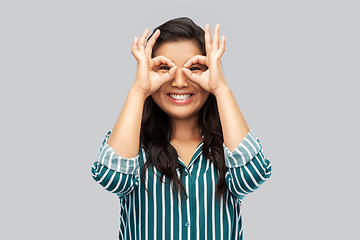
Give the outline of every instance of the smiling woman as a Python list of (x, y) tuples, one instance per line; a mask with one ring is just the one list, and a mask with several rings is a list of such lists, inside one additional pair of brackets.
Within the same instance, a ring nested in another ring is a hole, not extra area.
[(208, 24), (203, 30), (188, 18), (178, 18), (169, 21), (156, 28), (150, 37), (147, 29), (140, 39), (135, 38), (132, 47), (132, 53), (138, 62), (136, 76), (114, 128), (106, 136), (101, 148), (99, 156), (92, 169), (93, 178), (108, 191), (116, 193), (120, 200), (120, 220), (119, 239), (243, 239), (241, 207), (241, 201), (245, 195), (254, 191), (271, 175), (271, 163), (264, 157), (261, 144), (249, 129), (232, 93), (225, 80), (220, 62), (225, 50), (225, 37), (219, 38), (220, 25), (216, 25), (212, 39)]

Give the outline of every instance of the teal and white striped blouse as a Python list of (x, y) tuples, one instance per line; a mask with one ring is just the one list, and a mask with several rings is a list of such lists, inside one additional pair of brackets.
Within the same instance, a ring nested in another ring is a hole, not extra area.
[(140, 172), (146, 158), (146, 152), (140, 147), (138, 156), (130, 159), (122, 158), (106, 143), (111, 131), (106, 136), (101, 146), (99, 157), (92, 167), (92, 177), (108, 191), (117, 194), (120, 200), (120, 218), (119, 239), (170, 240), (209, 239), (224, 240), (243, 239), (241, 201), (245, 195), (254, 191), (271, 175), (271, 163), (265, 158), (259, 141), (250, 131), (232, 153), (224, 144), (225, 161), (228, 168), (226, 175), (226, 182), (228, 189), (225, 194), (225, 201), (219, 201), (215, 196), (215, 190), (218, 175), (217, 170), (213, 163), (202, 155), (202, 141), (198, 146), (187, 168), (179, 158), (182, 168), (182, 181), (186, 191), (186, 197), (182, 199), (178, 196), (173, 194), (171, 184), (167, 181), (161, 182), (159, 173), (155, 174), (150, 166), (147, 172), (146, 188), (149, 192), (147, 193), (140, 178)]

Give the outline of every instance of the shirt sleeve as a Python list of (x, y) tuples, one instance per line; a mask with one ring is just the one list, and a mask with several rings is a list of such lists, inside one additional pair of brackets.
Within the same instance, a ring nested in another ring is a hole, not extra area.
[(225, 177), (228, 188), (236, 197), (242, 200), (246, 195), (254, 191), (271, 176), (271, 165), (270, 161), (264, 158), (263, 150), (259, 140), (255, 137), (251, 131), (244, 137), (244, 138), (234, 151), (232, 152), (224, 145), (224, 153), (226, 166), (229, 167)]
[[(120, 198), (128, 194), (138, 186), (139, 182), (139, 175), (138, 171), (139, 167), (139, 159), (140, 155), (132, 158), (123, 158), (118, 155), (113, 148), (106, 143), (112, 131), (109, 131), (104, 140), (100, 148), (100, 152), (98, 157), (91, 170), (93, 179), (97, 182), (108, 191), (117, 194)], [(139, 146), (139, 152), (141, 149)]]

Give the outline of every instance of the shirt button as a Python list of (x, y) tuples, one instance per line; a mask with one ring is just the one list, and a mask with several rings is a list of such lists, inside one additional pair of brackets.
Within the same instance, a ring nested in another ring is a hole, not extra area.
[(185, 199), (188, 199), (189, 197), (189, 196), (186, 192)]
[(190, 225), (190, 223), (189, 222), (185, 222), (185, 227), (189, 227)]
[(185, 174), (186, 177), (188, 175), (188, 171), (186, 169), (184, 174)]

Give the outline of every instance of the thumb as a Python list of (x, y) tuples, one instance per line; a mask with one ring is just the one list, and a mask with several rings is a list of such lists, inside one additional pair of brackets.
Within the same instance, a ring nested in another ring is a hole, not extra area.
[(163, 80), (164, 82), (168, 82), (169, 81), (175, 77), (175, 73), (177, 68), (177, 66), (175, 66), (171, 68), (166, 74), (162, 75)]
[(186, 77), (190, 80), (194, 82), (198, 82), (199, 78), (199, 76), (198, 75), (193, 73), (192, 71), (187, 68), (182, 68), (183, 71)]

